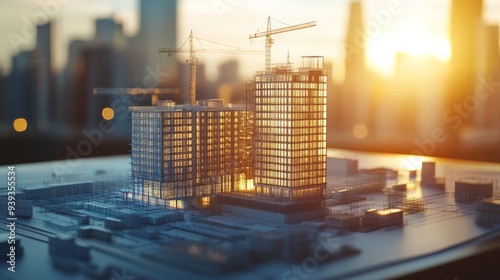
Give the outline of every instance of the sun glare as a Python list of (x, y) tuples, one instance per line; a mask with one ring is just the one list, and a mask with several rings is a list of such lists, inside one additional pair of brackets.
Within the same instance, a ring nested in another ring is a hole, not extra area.
[(417, 22), (412, 22), (405, 28), (405, 32), (400, 36), (393, 39), (397, 51), (417, 55), (431, 55), (442, 61), (446, 61), (449, 60), (451, 54), (448, 39), (433, 34), (424, 28), (425, 27)]
[(388, 32), (375, 40), (375, 38), (368, 46), (368, 53), (371, 66), (386, 74), (391, 74), (395, 65), (397, 53), (405, 53), (418, 56), (427, 55), (434, 57), (443, 62), (448, 61), (452, 55), (448, 38), (444, 35), (436, 34), (420, 22), (413, 20), (401, 25), (396, 31)]

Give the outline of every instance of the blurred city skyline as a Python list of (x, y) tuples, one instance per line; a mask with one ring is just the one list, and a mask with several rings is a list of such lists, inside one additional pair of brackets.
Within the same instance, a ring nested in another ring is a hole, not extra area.
[[(292, 61), (298, 63), (301, 55), (318, 54), (325, 56), (325, 60), (334, 63), (332, 77), (338, 84), (344, 80), (344, 60), (348, 53), (345, 49), (345, 39), (350, 0), (329, 1), (321, 0), (304, 2), (300, 1), (237, 1), (215, 0), (211, 1), (183, 0), (178, 2), (177, 45), (163, 46), (152, 46), (153, 51), (160, 47), (174, 48), (179, 46), (187, 37), (191, 29), (199, 37), (243, 48), (264, 49), (264, 40), (249, 40), (248, 35), (264, 28), (263, 24), (269, 15), (290, 25), (310, 21), (317, 21), (317, 27), (294, 34), (283, 34), (275, 38), (273, 62), (286, 62), (288, 50)], [(364, 34), (360, 34), (366, 42), (367, 67), (387, 78), (392, 76), (396, 67), (397, 53), (407, 53), (420, 55), (431, 55), (443, 62), (449, 61), (451, 55), (449, 37), (451, 0), (426, 0), (417, 2), (408, 0), (377, 0), (373, 1), (362, 1), (365, 26)], [(109, 1), (55, 0), (40, 4), (35, 1), (20, 1), (2, 0), (3, 4), (10, 7), (1, 11), (0, 35), (8, 39), (1, 42), (0, 68), (5, 74), (11, 71), (11, 58), (16, 52), (33, 48), (35, 44), (34, 36), (24, 36), (24, 30), (29, 22), (45, 23), (46, 17), (40, 12), (51, 15), (55, 30), (55, 71), (62, 71), (67, 63), (67, 52), (70, 41), (78, 39), (87, 40), (94, 36), (94, 21), (98, 18), (113, 18), (123, 25), (123, 31), (126, 36), (136, 36), (140, 29), (139, 0)], [(216, 71), (220, 62), (234, 59), (227, 55), (200, 55), (199, 60), (206, 65), (208, 80), (214, 80), (218, 77)], [(233, 57), (241, 63), (241, 78), (250, 79), (253, 72), (263, 67), (264, 57), (260, 60), (250, 56)], [(483, 19), (487, 24), (498, 24), (500, 20), (500, 1), (484, 0)], [(160, 63), (168, 63), (168, 58), (156, 53)], [(389, 12), (388, 7), (392, 5), (395, 12)], [(285, 26), (275, 22), (277, 28)], [(178, 61), (184, 61), (184, 57), (179, 56)]]
[[(54, 159), (68, 157), (73, 146), (78, 145), (108, 122), (115, 128), (101, 137), (85, 156), (94, 156), (129, 152), (130, 121), (127, 106), (151, 104), (151, 97), (103, 96), (92, 94), (94, 88), (117, 88), (146, 87), (177, 88), (180, 92), (160, 96), (178, 103), (186, 103), (189, 95), (188, 36), (192, 29), (196, 37), (193, 41), (197, 49), (225, 49), (229, 51), (223, 54), (196, 52), (198, 59), (196, 85), (198, 100), (218, 98), (230, 103), (245, 103), (245, 85), (255, 72), (264, 70), (264, 38), (249, 40), (248, 35), (265, 31), (268, 16), (272, 17), (272, 29), (313, 21), (318, 24), (311, 28), (273, 35), (272, 64), (289, 62), (300, 68), (301, 55), (324, 55), (328, 78), (328, 147), (384, 151), (433, 156), (457, 157), (500, 161), (500, 59), (499, 36), (500, 2), (488, 0), (471, 2), (467, 0), (412, 1), (408, 0), (354, 1), (347, 0), (302, 2), (278, 0), (268, 3), (263, 1), (191, 0), (173, 0), (109, 1), (51, 0), (37, 4), (26, 1), (12, 2), (12, 11), (0, 29), (7, 39), (2, 42), (0, 86), (0, 124), (1, 140), (31, 152), (25, 161)], [(234, 55), (235, 47), (260, 51), (262, 55)], [(176, 49), (183, 44), (183, 52), (159, 53), (158, 48)], [(9, 158), (17, 159), (14, 148)], [(34, 26), (30, 20), (42, 21)]]

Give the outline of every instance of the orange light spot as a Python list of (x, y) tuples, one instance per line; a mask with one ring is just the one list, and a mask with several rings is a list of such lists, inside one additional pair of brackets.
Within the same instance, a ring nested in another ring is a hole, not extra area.
[(112, 120), (114, 117), (114, 110), (112, 108), (106, 107), (107, 108), (103, 108), (102, 113), (102, 115), (103, 119), (108, 120)]
[(366, 125), (359, 123), (361, 124), (356, 124), (353, 128), (352, 132), (354, 136), (358, 139), (363, 139), (367, 137), (368, 135), (368, 128)]
[(16, 118), (13, 123), (13, 127), (16, 132), (24, 132), (27, 128), (28, 124), (26, 120), (27, 119), (21, 118)]

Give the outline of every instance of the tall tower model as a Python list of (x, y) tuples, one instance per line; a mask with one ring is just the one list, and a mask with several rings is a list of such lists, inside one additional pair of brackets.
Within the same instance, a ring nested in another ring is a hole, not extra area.
[(285, 201), (299, 201), (324, 197), (326, 182), (326, 83), (327, 79), (322, 69), (323, 63), (323, 57), (306, 57), (309, 67), (304, 67), (298, 71), (292, 71), (289, 67), (278, 68), (272, 73), (257, 73), (254, 78), (255, 92), (254, 121), (255, 184), (256, 194), (278, 198)]

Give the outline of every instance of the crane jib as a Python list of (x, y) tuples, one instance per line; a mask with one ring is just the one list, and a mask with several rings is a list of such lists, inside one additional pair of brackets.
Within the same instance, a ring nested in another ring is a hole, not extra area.
[(316, 22), (314, 21), (310, 22), (296, 25), (287, 27), (280, 28), (268, 31), (266, 31), (250, 35), (249, 34), (249, 39), (252, 39), (265, 36), (281, 33), (300, 29), (316, 26)]

